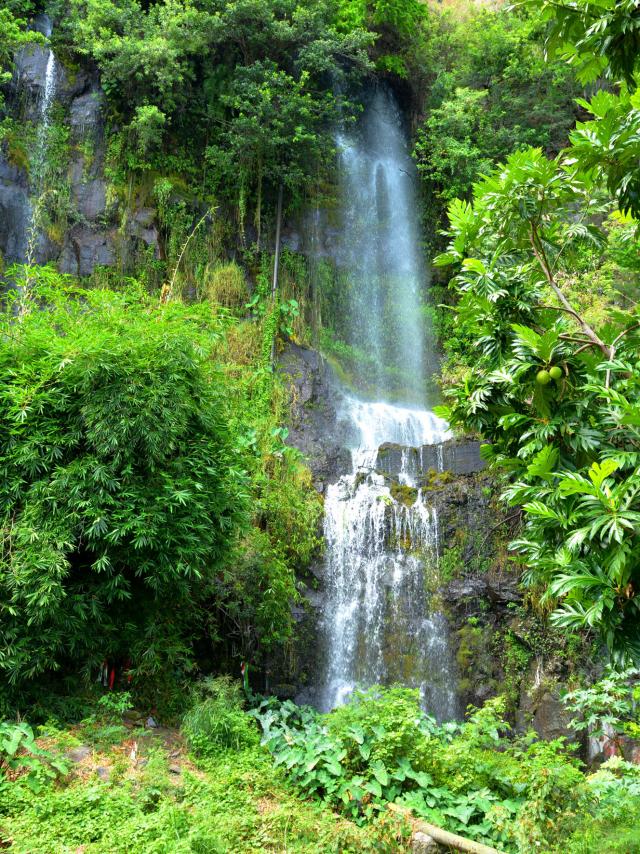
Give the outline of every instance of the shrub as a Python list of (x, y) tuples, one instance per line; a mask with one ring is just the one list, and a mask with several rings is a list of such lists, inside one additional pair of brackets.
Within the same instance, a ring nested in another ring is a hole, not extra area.
[[(334, 710), (327, 718), (328, 732), (346, 746), (347, 754), (343, 764), (352, 771), (362, 771), (364, 765), (378, 760), (388, 766), (394, 766), (402, 758), (408, 759), (415, 768), (423, 768), (432, 750), (429, 734), (424, 725), (429, 721), (420, 708), (418, 691), (397, 686), (386, 689), (375, 687), (365, 691), (355, 691), (348, 703)], [(371, 742), (370, 753), (365, 762), (359, 748), (361, 739)]]
[(14, 776), (21, 776), (29, 788), (34, 792), (38, 792), (46, 781), (54, 779), (59, 775), (67, 773), (68, 769), (64, 763), (37, 745), (33, 731), (29, 725), (23, 722), (15, 723), (5, 721), (0, 723), (0, 789), (7, 774)]
[(226, 595), (216, 576), (246, 519), (245, 476), (238, 466), (221, 377), (208, 356), (218, 336), (205, 308), (152, 304), (138, 293), (73, 290), (58, 281), (34, 291), (33, 309), (17, 324), (9, 308), (0, 317), (0, 519), (4, 541), (0, 557), (0, 669), (16, 687), (47, 671), (96, 667), (106, 657), (119, 661), (130, 658), (138, 676), (189, 661), (190, 641), (203, 604), (212, 595)]
[(182, 730), (192, 751), (198, 755), (206, 757), (216, 755), (220, 750), (231, 749), (238, 750), (257, 745), (259, 741), (258, 732), (252, 719), (243, 711), (244, 699), (240, 684), (228, 677), (203, 680), (196, 693), (198, 700), (185, 716), (183, 723)]

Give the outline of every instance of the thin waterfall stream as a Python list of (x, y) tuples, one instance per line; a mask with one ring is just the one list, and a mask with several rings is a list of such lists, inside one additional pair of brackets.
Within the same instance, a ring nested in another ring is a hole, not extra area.
[[(57, 61), (53, 49), (49, 48), (48, 52), (44, 83), (39, 104), (39, 117), (35, 143), (31, 160), (32, 192), (31, 212), (27, 227), (26, 255), (25, 262), (30, 267), (36, 260), (41, 227), (42, 209), (45, 199), (44, 185), (49, 143), (49, 134), (51, 123), (51, 112), (55, 99), (57, 84)], [(45, 18), (46, 27), (43, 34), (49, 39), (52, 32), (52, 25), (49, 19)]]
[[(339, 259), (350, 291), (349, 344), (362, 352), (359, 398), (345, 393), (338, 410), (350, 436), (351, 468), (326, 490), (325, 503), (325, 577), (327, 598), (321, 630), (324, 653), (324, 666), (317, 704), (326, 711), (344, 702), (355, 688), (397, 682), (419, 689), (425, 709), (441, 720), (457, 717), (453, 658), (445, 615), (431, 607), (426, 576), (437, 565), (439, 542), (437, 507), (419, 485), (410, 450), (440, 443), (449, 438), (448, 425), (428, 408), (428, 380), (438, 367), (423, 307), (426, 277), (418, 234), (413, 172), (398, 108), (390, 92), (379, 88), (368, 103), (357, 135), (339, 134), (342, 244)], [(409, 488), (402, 497), (395, 494), (387, 476), (378, 470), (380, 448), (387, 443), (402, 447), (401, 463), (395, 482)]]

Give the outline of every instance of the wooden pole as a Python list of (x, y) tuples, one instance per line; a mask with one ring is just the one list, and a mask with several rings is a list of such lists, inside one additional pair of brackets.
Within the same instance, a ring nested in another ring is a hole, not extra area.
[(272, 298), (274, 301), (277, 293), (280, 253), (281, 229), (283, 194), (283, 184), (281, 183), (279, 187), (277, 206), (277, 220), (276, 227), (275, 248), (274, 267), (272, 287)]
[[(277, 206), (277, 217), (276, 228), (275, 247), (274, 266), (271, 297), (272, 297), (272, 310), (275, 310), (278, 282), (280, 254), (281, 230), (283, 195), (283, 183), (281, 182), (279, 188)], [(276, 334), (274, 334), (271, 350), (271, 363), (274, 364), (276, 352)]]
[(494, 848), (447, 831), (420, 819), (415, 819), (410, 810), (396, 804), (388, 804), (389, 809), (410, 821), (415, 830), (419, 831), (429, 836), (436, 842), (443, 845), (468, 854), (504, 854)]

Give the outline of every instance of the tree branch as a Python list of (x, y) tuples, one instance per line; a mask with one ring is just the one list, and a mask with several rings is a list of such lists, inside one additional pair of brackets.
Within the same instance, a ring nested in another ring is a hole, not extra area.
[(610, 348), (604, 343), (593, 329), (580, 315), (571, 305), (564, 294), (555, 281), (538, 234), (536, 226), (532, 222), (531, 226), (530, 239), (534, 255), (539, 264), (548, 284), (558, 299), (562, 306), (563, 310), (572, 315), (581, 328), (586, 337), (596, 345), (602, 352), (605, 357), (610, 358)]

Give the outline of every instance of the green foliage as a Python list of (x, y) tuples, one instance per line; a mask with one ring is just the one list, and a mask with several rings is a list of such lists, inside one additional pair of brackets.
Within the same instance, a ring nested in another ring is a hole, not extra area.
[[(330, 810), (296, 796), (263, 748), (217, 751), (195, 768), (180, 755), (181, 774), (170, 773), (168, 765), (176, 762), (161, 745), (143, 747), (141, 738), (137, 741), (145, 761), (136, 767), (122, 753), (120, 745), (102, 754), (98, 760), (111, 770), (110, 780), (103, 782), (86, 767), (81, 775), (67, 777), (64, 787), (47, 784), (35, 795), (21, 785), (0, 786), (0, 840), (11, 840), (11, 848), (20, 854), (47, 854), (51, 852), (74, 851), (81, 847), (89, 854), (221, 854), (225, 852), (288, 851), (298, 854), (333, 854), (337, 850), (348, 852), (379, 852), (393, 854), (407, 850), (396, 822), (381, 821), (364, 829), (334, 815)], [(70, 734), (62, 732), (59, 737), (68, 739)], [(245, 716), (249, 727), (256, 724)], [(85, 740), (83, 730), (75, 733)]]
[(591, 171), (604, 180), (610, 193), (616, 197), (621, 211), (630, 213), (637, 217), (640, 213), (640, 169), (638, 165), (640, 154), (640, 92), (630, 94), (626, 88), (618, 95), (602, 91), (589, 101), (579, 100), (580, 104), (595, 117), (592, 121), (578, 122), (571, 136), (571, 154), (583, 171)]
[[(549, 743), (534, 741), (532, 736), (510, 741), (504, 718), (504, 700), (497, 699), (470, 713), (466, 723), (438, 725), (419, 708), (417, 693), (396, 686), (390, 689), (377, 688), (355, 693), (351, 702), (325, 716), (289, 702), (264, 701), (254, 712), (262, 726), (263, 741), (300, 791), (317, 797), (360, 822), (368, 822), (392, 801), (408, 808), (429, 821), (472, 839), (488, 842), (507, 852), (562, 851), (561, 841), (575, 827), (576, 816), (596, 801), (596, 787), (593, 791), (562, 740)], [(633, 793), (633, 775), (624, 770), (624, 785)]]
[(435, 74), (426, 99), (427, 118), (417, 130), (414, 154), (423, 180), (444, 200), (468, 196), (474, 181), (514, 150), (531, 144), (556, 153), (566, 142), (576, 114), (572, 100), (579, 92), (569, 69), (561, 61), (545, 62), (542, 30), (538, 14), (507, 13), (504, 8), (490, 9), (474, 6), (465, 17), (449, 19), (443, 16), (440, 31), (433, 38), (431, 65)]
[(293, 0), (253, 0), (143, 3), (134, 0), (118, 3), (102, 0), (73, 0), (71, 14), (64, 20), (65, 37), (75, 51), (96, 61), (115, 121), (127, 124), (119, 160), (137, 171), (155, 167), (163, 171), (189, 173), (200, 194), (237, 203), (240, 229), (244, 231), (247, 202), (254, 203), (254, 222), (259, 245), (263, 206), (284, 182), (298, 199), (331, 161), (332, 139), (328, 124), (338, 108), (353, 113), (343, 97), (332, 93), (370, 68), (367, 52), (372, 36), (356, 26), (345, 33), (336, 30), (331, 2), (320, 0), (302, 6)]
[(563, 700), (568, 710), (577, 716), (570, 721), (571, 728), (578, 732), (585, 732), (596, 737), (606, 736), (617, 742), (624, 733), (636, 738), (640, 735), (640, 721), (634, 705), (640, 696), (640, 687), (637, 682), (640, 671), (633, 669), (621, 671), (610, 670), (593, 685), (569, 692), (564, 696)]
[(487, 146), (480, 137), (480, 127), (486, 122), (493, 134), (496, 128), (486, 119), (483, 103), (487, 95), (486, 90), (474, 90), (467, 88), (457, 88), (450, 99), (443, 101), (439, 107), (433, 110), (418, 134), (415, 150), (419, 170), (430, 181), (441, 187), (441, 198), (451, 199), (465, 194), (479, 173), (488, 171), (492, 162), (486, 151)]
[(135, 141), (135, 146), (142, 157), (147, 157), (155, 150), (160, 149), (163, 131), (166, 123), (166, 115), (156, 105), (145, 105), (137, 107), (134, 117), (129, 127)]
[[(11, 80), (14, 52), (24, 46), (40, 44), (44, 41), (44, 37), (39, 33), (27, 30), (27, 16), (32, 11), (31, 2), (15, 2), (15, 0), (8, 0), (0, 10), (0, 88)], [(4, 105), (4, 93), (0, 90), (0, 111)], [(0, 122), (0, 138), (2, 140), (3, 122)]]
[(244, 700), (240, 683), (234, 681), (227, 677), (204, 680), (196, 689), (197, 701), (184, 717), (182, 730), (192, 751), (199, 756), (208, 757), (226, 749), (241, 750), (258, 744), (259, 740), (257, 729), (251, 720), (243, 711)]
[(524, 4), (541, 8), (544, 17), (549, 23), (549, 44), (564, 58), (575, 67), (582, 83), (593, 82), (603, 73), (614, 79), (622, 78), (630, 85), (635, 86), (634, 75), (640, 53), (640, 17), (636, 0), (544, 0), (525, 0)]
[(219, 264), (205, 270), (205, 276), (204, 291), (214, 307), (219, 306), (237, 311), (244, 308), (247, 302), (248, 295), (247, 286), (243, 270), (235, 263)]
[[(454, 285), (458, 291), (457, 324), (472, 343), (474, 369), (450, 391), (452, 422), (478, 432), (491, 443), (483, 454), (508, 471), (511, 482), (503, 498), (526, 511), (525, 529), (514, 545), (529, 567), (524, 580), (543, 589), (544, 601), (558, 606), (554, 619), (559, 626), (597, 628), (614, 654), (639, 654), (640, 622), (638, 614), (635, 529), (638, 519), (635, 442), (638, 400), (634, 312), (617, 308), (609, 312), (596, 332), (573, 303), (569, 277), (579, 274), (589, 249), (603, 247), (606, 237), (593, 223), (595, 216), (611, 208), (600, 195), (592, 173), (579, 173), (571, 160), (548, 160), (539, 149), (511, 154), (506, 164), (475, 185), (473, 204), (456, 201), (450, 205), (450, 245), (438, 263), (460, 265)], [(536, 378), (558, 366), (561, 378), (542, 385)]]
[(0, 791), (9, 785), (6, 780), (6, 774), (19, 775), (19, 779), (34, 793), (38, 793), (47, 782), (67, 773), (68, 768), (65, 763), (37, 745), (33, 731), (29, 725), (23, 722), (17, 723), (2, 721), (0, 725)]
[(543, 19), (549, 23), (548, 42), (553, 50), (575, 68), (579, 80), (583, 83), (592, 83), (602, 75), (611, 79), (613, 83), (623, 82), (619, 95), (601, 90), (590, 102), (579, 101), (596, 118), (592, 121), (578, 124), (572, 138), (576, 157), (582, 168), (595, 170), (606, 177), (609, 190), (617, 196), (621, 210), (630, 212), (637, 217), (640, 213), (640, 170), (638, 166), (639, 112), (636, 91), (640, 35), (640, 16), (636, 0), (561, 0), (557, 3), (546, 0), (526, 0), (526, 4), (541, 8)]
[(640, 807), (640, 775), (637, 767), (615, 756), (602, 765), (600, 769), (588, 777), (588, 783), (594, 798), (594, 808), (591, 814), (581, 814), (577, 820), (577, 826), (565, 842), (565, 850), (572, 854), (590, 854), (594, 851), (604, 851), (619, 854), (626, 852), (637, 852), (640, 848), (637, 818)]
[(115, 721), (120, 721), (125, 712), (133, 708), (130, 692), (126, 691), (120, 692), (112, 692), (104, 694), (98, 699), (98, 706), (101, 712), (108, 720)]
[(246, 514), (246, 478), (233, 459), (233, 443), (217, 371), (208, 358), (218, 334), (199, 309), (176, 305), (156, 306), (133, 294), (40, 287), (31, 295), (43, 308), (31, 311), (16, 325), (10, 308), (5, 312), (1, 355), (2, 393), (0, 397), (3, 528), (2, 582), (2, 668), (12, 684), (74, 662), (87, 668), (108, 656), (133, 659), (136, 673), (148, 673), (185, 660), (184, 631), (190, 630)]

